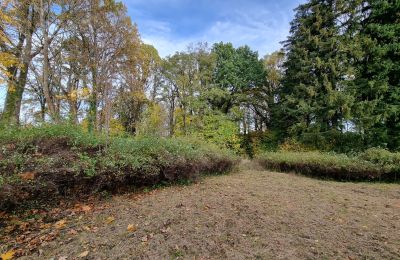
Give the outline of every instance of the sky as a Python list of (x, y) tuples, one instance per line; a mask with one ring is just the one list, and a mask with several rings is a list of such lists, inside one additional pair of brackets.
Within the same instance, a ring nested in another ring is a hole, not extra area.
[(177, 51), (183, 51), (190, 43), (207, 42), (211, 45), (216, 42), (231, 42), (236, 47), (248, 45), (262, 56), (282, 48), (280, 42), (286, 39), (289, 33), (290, 23), (294, 16), (294, 9), (305, 0), (177, 0), (122, 0), (127, 7), (133, 22), (137, 24), (143, 41), (156, 47), (162, 57), (173, 54)]
[[(162, 57), (173, 54), (177, 51), (184, 51), (190, 43), (207, 42), (211, 45), (216, 42), (231, 42), (236, 47), (247, 45), (259, 52), (260, 57), (282, 48), (280, 42), (286, 39), (289, 33), (290, 23), (294, 16), (293, 9), (306, 0), (121, 0), (127, 7), (133, 22), (137, 24), (143, 41), (156, 47)], [(0, 106), (4, 103), (5, 95), (5, 88), (0, 85)]]

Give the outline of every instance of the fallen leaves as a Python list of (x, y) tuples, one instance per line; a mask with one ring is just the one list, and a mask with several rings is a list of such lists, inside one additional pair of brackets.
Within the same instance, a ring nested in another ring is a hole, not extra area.
[(116, 219), (112, 216), (108, 217), (105, 221), (106, 224), (112, 224), (115, 220)]
[(137, 230), (137, 226), (132, 224), (129, 224), (127, 228), (127, 231), (131, 232), (135, 232)]
[(13, 250), (11, 250), (1, 255), (1, 259), (4, 260), (9, 260), (13, 259), (14, 256), (16, 252)]
[[(34, 209), (28, 210), (17, 215), (2, 211), (0, 211), (0, 223), (6, 223), (2, 229), (3, 236), (0, 236), (0, 245), (18, 247), (13, 253), (14, 258), (24, 255), (36, 250), (42, 245), (54, 240), (61, 235), (69, 235), (68, 239), (72, 239), (81, 232), (86, 230), (82, 222), (85, 215), (108, 208), (110, 205), (96, 205), (97, 199), (94, 197), (85, 201), (85, 203), (71, 203), (70, 201), (60, 202), (58, 207), (54, 207), (47, 209)], [(28, 180), (37, 178), (33, 172), (26, 172), (20, 175), (21, 179)], [(96, 233), (99, 229), (96, 227), (87, 227), (88, 231)], [(110, 217), (107, 221), (111, 224), (115, 220)], [(0, 252), (1, 260), (3, 260), (5, 253)]]
[(57, 229), (61, 229), (65, 228), (67, 221), (64, 219), (57, 221), (54, 225), (55, 228)]
[(86, 213), (91, 211), (92, 209), (92, 207), (85, 205), (82, 206), (82, 211), (84, 211)]
[(141, 241), (145, 243), (146, 242), (148, 241), (148, 236), (146, 235), (147, 236), (142, 237)]
[(36, 176), (37, 175), (33, 172), (25, 172), (27, 173), (22, 173), (17, 175), (23, 180), (34, 180)]
[(93, 209), (93, 207), (88, 205), (80, 204), (75, 204), (74, 208), (73, 208), (72, 212), (76, 214), (77, 213), (81, 213), (81, 212), (86, 214), (87, 213), (91, 212)]
[(84, 258), (88, 256), (89, 255), (89, 251), (85, 251), (78, 255), (79, 258)]
[(69, 230), (67, 234), (69, 235), (73, 235), (73, 236), (78, 234), (78, 232), (76, 230), (72, 229), (70, 230)]

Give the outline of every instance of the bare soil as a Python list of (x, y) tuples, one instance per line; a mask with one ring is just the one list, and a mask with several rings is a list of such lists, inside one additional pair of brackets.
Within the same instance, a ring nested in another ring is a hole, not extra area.
[(400, 259), (400, 184), (344, 183), (318, 180), (297, 175), (264, 171), (256, 168), (247, 161), (238, 172), (228, 175), (206, 177), (198, 183), (186, 186), (165, 187), (142, 194), (130, 194), (115, 196), (89, 212), (69, 217), (60, 227), (60, 235), (52, 241), (42, 243), (40, 247), (23, 259), (224, 259), (394, 259)]

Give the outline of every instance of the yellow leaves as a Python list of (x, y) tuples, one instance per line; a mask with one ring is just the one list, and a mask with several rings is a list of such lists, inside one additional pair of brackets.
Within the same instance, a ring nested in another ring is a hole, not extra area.
[(78, 257), (80, 258), (84, 258), (88, 256), (89, 255), (89, 251), (85, 251), (81, 253)]
[(92, 211), (93, 208), (91, 206), (83, 204), (78, 203), (74, 205), (74, 207), (73, 211), (77, 213), (80, 212), (88, 213), (88, 212)]
[(77, 100), (78, 95), (76, 90), (74, 90), (70, 93), (69, 94), (69, 99), (75, 101)]
[(91, 92), (89, 88), (85, 87), (87, 88), (83, 88), (82, 87), (81, 92), (80, 94), (82, 98), (86, 98), (89, 97)]
[(11, 250), (1, 255), (1, 260), (9, 260), (13, 259), (16, 252), (13, 250)]
[(67, 221), (63, 219), (64, 220), (61, 220), (55, 223), (54, 226), (56, 229), (61, 229), (65, 227), (67, 222)]
[(82, 207), (82, 211), (87, 212), (91, 211), (93, 209), (89, 206), (85, 205), (83, 206)]
[(10, 5), (11, 1), (9, 0), (3, 0), (5, 1), (1, 4), (0, 13), (0, 17), (1, 21), (3, 24), (6, 23), (11, 25), (15, 25), (16, 23), (16, 19), (13, 19), (12, 15), (10, 15), (10, 12), (4, 12), (5, 8)]
[(116, 219), (112, 216), (108, 217), (105, 221), (106, 224), (112, 224), (115, 220)]
[(137, 230), (137, 226), (132, 224), (129, 224), (127, 228), (127, 231), (131, 232), (135, 232)]
[(35, 178), (35, 173), (33, 172), (28, 172), (24, 173), (17, 175), (23, 180), (34, 180)]
[(109, 132), (111, 136), (116, 136), (121, 135), (125, 133), (125, 129), (124, 127), (118, 119), (111, 119), (110, 122), (110, 127)]
[(9, 84), (8, 91), (8, 92), (13, 93), (16, 91), (16, 88), (14, 84)]
[(91, 91), (88, 87), (80, 89), (74, 90), (73, 90), (69, 93), (65, 94), (67, 95), (62, 97), (62, 98), (66, 98), (67, 100), (76, 101), (79, 99), (83, 100), (88, 98), (90, 95)]
[[(9, 67), (16, 66), (18, 65), (18, 59), (13, 55), (9, 53), (0, 51), (0, 79), (2, 76), (5, 80), (6, 79), (12, 76), (8, 70)], [(0, 33), (0, 41), (4, 41), (3, 37)]]
[(134, 91), (132, 92), (132, 96), (135, 100), (142, 101), (147, 101), (147, 98), (144, 92), (142, 91)]

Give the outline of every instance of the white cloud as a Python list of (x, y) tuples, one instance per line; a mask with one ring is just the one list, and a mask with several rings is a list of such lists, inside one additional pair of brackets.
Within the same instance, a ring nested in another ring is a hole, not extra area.
[[(185, 34), (181, 32), (176, 32), (176, 26), (179, 25), (179, 16), (176, 17), (176, 22), (172, 27), (170, 23), (156, 18), (148, 18), (142, 14), (143, 19), (139, 22), (139, 28), (144, 42), (154, 45), (159, 51), (160, 55), (164, 57), (168, 55), (173, 54), (177, 51), (183, 51), (190, 43), (203, 42), (207, 42), (211, 45), (217, 42), (232, 42), (236, 47), (244, 45), (249, 45), (253, 50), (257, 50), (261, 56), (274, 51), (278, 50), (282, 47), (280, 42), (285, 40), (289, 32), (290, 24), (293, 14), (289, 6), (289, 10), (282, 10), (283, 7), (276, 4), (273, 6), (260, 3), (247, 2), (232, 7), (219, 10), (218, 17), (215, 21), (203, 21), (209, 26), (201, 28), (199, 31), (189, 31)], [(173, 4), (181, 3), (185, 0), (174, 0)], [(146, 0), (154, 4), (156, 0)], [(140, 12), (137, 8), (135, 12)], [(297, 5), (294, 1), (293, 5)]]
[(259, 51), (259, 55), (263, 55), (277, 50), (282, 47), (279, 42), (285, 40), (289, 30), (289, 17), (282, 14), (280, 21), (270, 18), (268, 20), (268, 12), (264, 11), (265, 17), (261, 15), (253, 16), (237, 12), (235, 14), (235, 19), (224, 21), (218, 21), (211, 26), (204, 34), (203, 39), (209, 41), (210, 43), (222, 41), (227, 42), (232, 42), (235, 46), (248, 45), (253, 49)]
[(237, 47), (244, 45), (248, 45), (253, 49), (258, 51), (260, 55), (264, 55), (280, 49), (281, 47), (279, 42), (285, 40), (289, 30), (288, 20), (279, 23), (276, 21), (270, 21), (266, 22), (259, 20), (252, 20), (248, 17), (242, 16), (235, 21), (217, 21), (208, 28), (198, 37), (178, 37), (174, 35), (168, 30), (162, 28), (158, 30), (154, 28), (147, 29), (145, 34), (142, 35), (142, 39), (146, 43), (154, 45), (158, 50), (161, 56), (164, 57), (179, 51), (185, 50), (189, 44), (201, 41), (203, 42), (207, 42), (211, 45), (217, 42), (231, 42)]
[(188, 39), (174, 39), (168, 36), (156, 35), (143, 35), (142, 38), (143, 42), (149, 44), (153, 45), (158, 51), (160, 56), (163, 57), (174, 54), (176, 52), (185, 50), (188, 45), (192, 42), (194, 42), (194, 40)]

